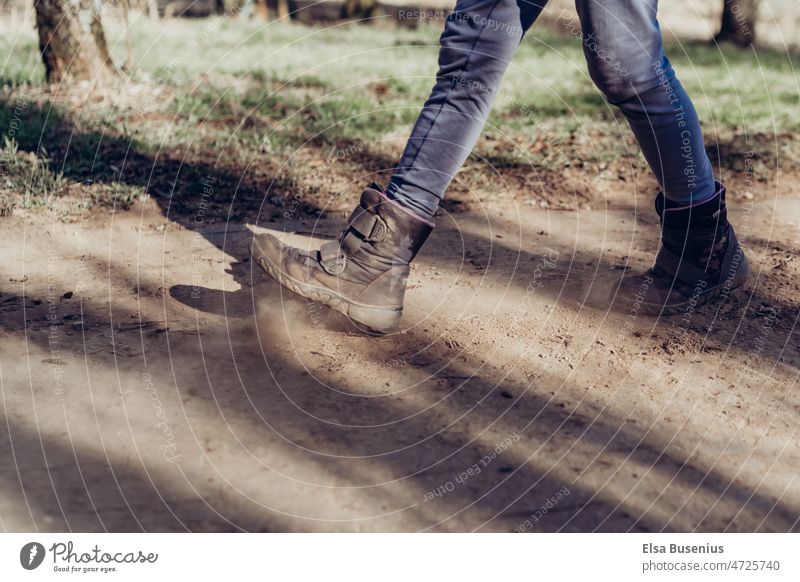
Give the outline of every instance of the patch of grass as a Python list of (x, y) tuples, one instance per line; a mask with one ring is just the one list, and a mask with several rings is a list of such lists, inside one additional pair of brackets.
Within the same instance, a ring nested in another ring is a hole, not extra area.
[[(63, 150), (45, 164), (46, 156), (25, 170), (46, 200), (53, 199), (55, 184), (76, 183), (88, 176), (94, 180), (92, 203), (129, 203), (148, 191), (172, 192), (171, 180), (157, 175), (154, 187), (149, 166), (175, 150), (175, 159), (198, 162), (200, 175), (218, 163), (231, 169), (230, 184), (237, 185), (239, 168), (280, 166), (284, 188), (330, 188), (320, 172), (281, 163), (302, 146), (304, 159), (313, 168), (334, 148), (367, 143), (399, 143), (412, 125), (435, 80), (441, 22), (411, 30), (349, 24), (327, 27), (275, 22), (264, 25), (214, 18), (165, 20), (155, 25), (144, 19), (135, 22), (125, 40), (118, 21), (105, 22), (115, 61), (125, 64), (133, 79), (168, 87), (174, 97), (139, 107), (136, 103), (63, 112), (47, 105), (28, 113), (16, 136), (18, 149), (41, 156), (37, 144), (59, 144)], [(535, 161), (538, 170), (558, 172), (571, 165), (602, 163), (632, 158), (637, 167), (643, 165), (622, 115), (605, 101), (588, 76), (579, 39), (539, 27), (529, 32), (508, 70), (476, 154), (509, 171)], [(767, 145), (753, 146), (748, 136), (789, 135), (800, 130), (797, 83), (790, 57), (767, 49), (740, 51), (697, 42), (670, 43), (667, 52), (698, 109), (710, 143), (724, 143), (717, 152), (723, 164), (738, 164), (739, 148), (762, 149), (765, 169), (769, 163)], [(0, 59), (7, 64), (0, 74), (6, 104), (44, 79), (33, 27), (14, 45), (0, 44)], [(389, 168), (396, 153), (388, 144), (371, 162), (366, 155), (335, 167), (337, 172), (359, 171), (358, 164)], [(792, 140), (781, 144), (781, 160), (800, 167), (799, 147)], [(120, 180), (121, 166), (133, 155), (140, 175)], [(13, 118), (8, 109), (0, 112), (0, 132), (5, 132)], [(51, 114), (65, 119), (62, 133), (53, 136)], [(273, 183), (267, 175), (254, 182), (250, 191), (255, 196), (261, 183)]]
[[(328, 113), (347, 117), (356, 112), (369, 112), (376, 104), (358, 94), (374, 79), (384, 79), (389, 98), (379, 104), (420, 106), (432, 85), (436, 67), (438, 24), (397, 30), (352, 24), (314, 27), (281, 23), (258, 24), (215, 18), (201, 20), (175, 19), (154, 25), (145, 19), (136, 20), (126, 34), (133, 54), (128, 65), (133, 74), (150, 74), (160, 81), (180, 88), (205, 75), (223, 75), (253, 83), (253, 89), (267, 93), (285, 84), (276, 96), (266, 101), (265, 109), (283, 112), (280, 102), (293, 109), (303, 91), (324, 94), (353, 87), (353, 107), (335, 100), (323, 107)], [(800, 100), (791, 56), (767, 48), (742, 51), (694, 41), (670, 43), (667, 50), (686, 88), (694, 98), (704, 119), (725, 129), (738, 129), (747, 124), (751, 131), (770, 130), (775, 122), (780, 133), (800, 129), (800, 116), (794, 115)], [(608, 108), (588, 77), (579, 39), (534, 26), (522, 44), (501, 87), (501, 94), (524, 95), (525, 103), (535, 107), (545, 119), (572, 113), (601, 121), (609, 118)], [(23, 32), (14, 46), (5, 43), (0, 49), (0, 59), (7, 64), (0, 74), (0, 83), (7, 85), (42, 81), (42, 70), (34, 30)], [(105, 23), (116, 62), (127, 61), (127, 52), (118, 21)], [(211, 94), (187, 97), (198, 116), (208, 112), (217, 101)], [(505, 111), (500, 103), (494, 114), (505, 119), (514, 118), (516, 105)], [(250, 92), (236, 93), (245, 107), (256, 100)], [(221, 102), (219, 115), (228, 115), (237, 108)], [(396, 127), (377, 116), (375, 122), (391, 131)], [(327, 119), (326, 112), (315, 110), (314, 116)]]
[(64, 171), (55, 171), (44, 149), (38, 154), (20, 149), (17, 141), (5, 138), (0, 154), (0, 216), (12, 214), (14, 208), (27, 209), (48, 208), (65, 217), (88, 210), (96, 206), (126, 210), (136, 201), (146, 196), (143, 188), (117, 182), (84, 183), (65, 177)]
[(307, 135), (314, 136), (328, 143), (335, 143), (340, 140), (361, 141), (378, 139), (394, 131), (399, 127), (411, 123), (418, 113), (417, 109), (395, 108), (381, 103), (362, 89), (358, 91), (348, 91), (308, 103), (303, 109), (303, 124)]
[(30, 84), (40, 84), (44, 82), (45, 69), (38, 48), (38, 41), (34, 34), (11, 34), (9, 31), (0, 26), (0, 36), (4, 37), (0, 42), (0, 86), (13, 87)]
[[(19, 149), (19, 144), (14, 140), (6, 137), (0, 150), (0, 188), (5, 194), (5, 207), (20, 207), (27, 208), (45, 206), (55, 197), (63, 193), (64, 189), (64, 178), (62, 172), (54, 172), (50, 166), (50, 162), (44, 153), (40, 155)], [(16, 192), (16, 196), (11, 195)]]

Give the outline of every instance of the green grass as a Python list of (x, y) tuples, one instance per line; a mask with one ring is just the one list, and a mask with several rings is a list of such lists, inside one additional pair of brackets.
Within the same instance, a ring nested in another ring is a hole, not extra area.
[[(145, 73), (173, 86), (187, 85), (203, 75), (229, 76), (250, 81), (265, 94), (282, 87), (280, 96), (265, 99), (269, 108), (277, 99), (296, 109), (304, 104), (298, 95), (321, 97), (332, 93), (330, 108), (314, 104), (323, 124), (328, 114), (346, 117), (369, 113), (380, 107), (420, 105), (430, 88), (436, 69), (438, 26), (423, 26), (415, 30), (398, 30), (346, 24), (328, 28), (277, 24), (265, 26), (213, 18), (204, 20), (175, 20), (155, 27), (143, 18), (135, 22), (124, 41), (117, 23), (106, 23), (114, 56), (136, 74)], [(695, 42), (671, 44), (668, 51), (683, 83), (696, 100), (703, 118), (713, 120), (725, 129), (738, 129), (745, 121), (752, 131), (771, 130), (775, 121), (780, 131), (790, 132), (800, 128), (798, 84), (790, 57), (771, 50), (745, 51), (718, 48)], [(609, 115), (603, 101), (587, 77), (578, 39), (560, 36), (544, 28), (534, 28), (522, 44), (501, 89), (502, 94), (522, 96), (523, 102), (545, 117), (573, 115), (592, 120), (605, 120)], [(12, 47), (7, 40), (0, 49), (0, 60), (6, 64), (0, 75), (2, 85), (16, 85), (29, 81), (39, 83), (44, 77), (32, 29)], [(369, 95), (368, 85), (381, 79), (389, 91), (381, 101)], [(513, 117), (513, 107), (506, 111), (500, 106), (495, 111), (496, 119)], [(242, 105), (249, 106), (260, 98), (247, 93)], [(398, 116), (394, 124), (408, 124), (407, 116)], [(231, 113), (223, 99), (220, 115)], [(131, 45), (131, 59), (127, 55), (126, 42)], [(213, 106), (216, 100), (209, 98), (208, 105)]]
[[(160, 35), (143, 23), (132, 28), (133, 69), (153, 74), (164, 82), (179, 86), (205, 74), (228, 75), (253, 82), (251, 91), (239, 96), (244, 107), (256, 106), (261, 114), (283, 119), (288, 111), (307, 110), (292, 123), (335, 134), (331, 139), (370, 139), (408, 126), (430, 90), (436, 69), (438, 27), (425, 25), (416, 30), (390, 30), (359, 25), (340, 25), (332, 28), (277, 25), (262, 27), (236, 21), (216, 23), (209, 21), (173, 23)], [(798, 83), (790, 57), (765, 48), (756, 52), (724, 49), (697, 42), (674, 43), (667, 49), (685, 87), (692, 94), (705, 125), (721, 131), (736, 131), (789, 133), (800, 129)], [(514, 111), (524, 107), (537, 114), (532, 120), (574, 118), (582, 124), (603, 123), (615, 117), (587, 76), (579, 40), (540, 28), (530, 32), (507, 73), (491, 122), (518, 131), (535, 130), (529, 117)], [(230, 115), (230, 103), (216, 94), (207, 100), (211, 115)], [(380, 98), (370, 91), (370, 85), (380, 81), (387, 90)], [(406, 110), (402, 113), (382, 115), (380, 110)], [(211, 83), (211, 92), (220, 90)]]
[[(143, 163), (172, 148), (183, 148), (234, 166), (261, 156), (287, 157), (304, 144), (323, 153), (344, 143), (375, 143), (407, 134), (433, 83), (437, 62), (439, 26), (426, 25), (414, 30), (347, 24), (330, 27), (281, 24), (264, 25), (219, 19), (165, 21), (155, 26), (142, 17), (123, 35), (118, 21), (105, 22), (114, 61), (124, 65), (132, 79), (167, 87), (173, 97), (140, 106), (133, 102), (110, 108), (88, 108), (63, 114), (61, 130), (46, 120), (50, 105), (40, 104), (40, 112), (26, 121), (14, 145), (42, 158), (42, 165), (27, 169), (39, 189), (52, 194), (56, 184), (97, 174), (110, 181), (115, 172), (101, 166), (116, 164), (95, 155), (103, 144), (103, 156), (123, 155), (131, 144)], [(619, 114), (607, 104), (588, 78), (579, 40), (541, 27), (530, 32), (521, 46), (498, 94), (496, 105), (476, 153), (505, 168), (528, 164), (531, 156), (518, 144), (548, 143), (536, 160), (543, 170), (556, 170), (575, 161), (603, 162), (631, 154), (630, 134)], [(672, 43), (667, 50), (683, 83), (694, 99), (710, 142), (721, 139), (750, 146), (748, 136), (792, 133), (800, 130), (798, 86), (790, 56), (767, 49), (743, 51), (696, 42)], [(21, 93), (35, 90), (44, 80), (33, 28), (0, 44), (0, 88), (4, 93), (5, 113), (0, 113), (0, 132), (12, 121), (7, 106)], [(77, 126), (83, 137), (61, 148), (51, 162), (37, 146), (43, 134), (58, 145)], [(133, 180), (126, 196), (132, 200), (151, 184)], [(300, 168), (289, 167), (282, 178), (293, 185), (301, 181)], [(791, 141), (785, 159), (800, 166), (800, 157)], [(102, 142), (102, 136), (114, 136), (110, 151)], [(46, 181), (42, 172), (52, 172)]]
[(10, 194), (11, 192), (22, 193), (23, 195), (18, 205), (22, 207), (46, 206), (53, 197), (57, 197), (62, 193), (64, 185), (63, 174), (52, 169), (45, 152), (36, 155), (30, 152), (20, 151), (17, 142), (12, 139), (5, 138), (0, 151), (0, 158), (3, 162), (4, 171), (3, 180), (0, 190)]

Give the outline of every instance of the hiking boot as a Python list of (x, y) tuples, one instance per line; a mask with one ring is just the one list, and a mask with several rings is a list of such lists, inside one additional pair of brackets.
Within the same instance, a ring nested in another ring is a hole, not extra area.
[(395, 329), (401, 320), (405, 290), (411, 262), (433, 229), (433, 225), (388, 198), (379, 184), (373, 183), (361, 194), (360, 203), (349, 217), (347, 226), (336, 241), (324, 243), (318, 251), (306, 251), (285, 245), (272, 235), (262, 234), (254, 237), (251, 251), (253, 259), (283, 286), (300, 295), (328, 306), (376, 332), (384, 333)]
[(672, 315), (701, 305), (742, 285), (748, 279), (749, 269), (746, 257), (727, 218), (724, 186), (717, 182), (717, 194), (709, 200), (693, 206), (680, 206), (668, 201), (661, 192), (656, 199), (656, 210), (659, 215), (662, 229), (661, 246), (653, 267), (643, 274), (624, 277), (619, 286), (619, 296), (635, 310), (650, 314)]

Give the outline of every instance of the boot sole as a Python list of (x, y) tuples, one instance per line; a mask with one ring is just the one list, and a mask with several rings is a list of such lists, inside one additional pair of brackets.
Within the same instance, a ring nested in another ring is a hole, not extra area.
[[(698, 307), (709, 303), (721, 296), (725, 288), (725, 284), (726, 279), (720, 285), (701, 294), (696, 299), (690, 298), (683, 302), (666, 305), (654, 303), (638, 302), (625, 297), (620, 297), (624, 302), (631, 306), (637, 304), (640, 306), (638, 310), (642, 313), (648, 315), (661, 315), (666, 316), (677, 315), (685, 312), (685, 308), (691, 306), (694, 301), (694, 307)], [(742, 286), (749, 278), (749, 265), (745, 257), (744, 263), (733, 277), (731, 285), (727, 289), (726, 294)]]
[(398, 327), (402, 317), (402, 307), (396, 308), (388, 308), (358, 303), (329, 288), (315, 286), (293, 278), (263, 257), (263, 252), (257, 253), (260, 249), (255, 238), (251, 250), (251, 255), (254, 260), (264, 271), (285, 288), (300, 296), (325, 305), (373, 331), (381, 334), (393, 331)]

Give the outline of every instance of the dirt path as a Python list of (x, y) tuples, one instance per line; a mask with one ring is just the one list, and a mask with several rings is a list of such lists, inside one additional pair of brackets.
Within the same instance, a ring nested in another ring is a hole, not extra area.
[[(250, 231), (243, 225), (204, 225), (195, 233), (165, 219), (154, 203), (140, 203), (131, 211), (65, 225), (41, 213), (4, 219), (0, 258), (0, 376), (5, 426), (0, 432), (0, 527), (4, 530), (124, 530), (389, 531), (800, 530), (798, 351), (798, 199), (780, 199), (732, 211), (754, 264), (757, 279), (719, 306), (658, 322), (607, 308), (604, 298), (626, 264), (645, 267), (657, 244), (654, 220), (649, 212), (635, 223), (633, 210), (556, 212), (527, 207), (445, 216), (412, 272), (403, 332), (383, 338), (364, 336), (337, 315), (285, 294), (245, 260)], [(342, 219), (269, 226), (332, 235)]]

